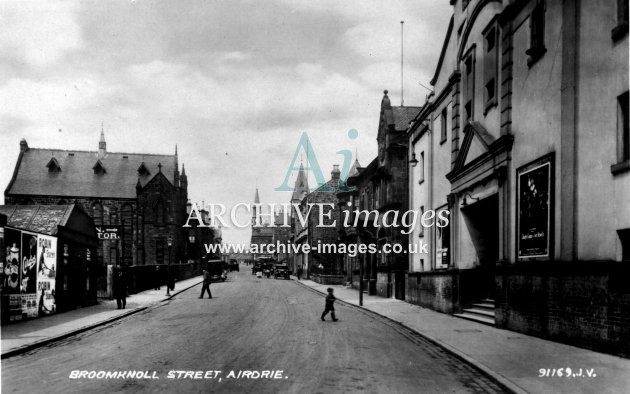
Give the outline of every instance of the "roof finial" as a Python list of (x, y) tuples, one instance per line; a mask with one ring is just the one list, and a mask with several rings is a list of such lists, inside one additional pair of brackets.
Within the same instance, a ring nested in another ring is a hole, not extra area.
[(161, 162), (159, 163), (158, 164), (159, 172), (161, 173), (162, 166)]

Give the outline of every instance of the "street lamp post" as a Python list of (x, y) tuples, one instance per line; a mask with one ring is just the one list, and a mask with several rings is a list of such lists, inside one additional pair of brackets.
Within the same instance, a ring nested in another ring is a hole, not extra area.
[(169, 257), (168, 262), (168, 271), (167, 275), (166, 292), (166, 296), (170, 296), (170, 286), (172, 278), (171, 279), (172, 274), (171, 269), (171, 257), (172, 237), (170, 234), (167, 238), (168, 253)]

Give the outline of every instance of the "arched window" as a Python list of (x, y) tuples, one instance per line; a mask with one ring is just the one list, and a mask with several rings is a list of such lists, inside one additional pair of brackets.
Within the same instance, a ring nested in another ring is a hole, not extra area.
[(155, 219), (156, 224), (165, 224), (166, 216), (165, 218), (166, 214), (164, 203), (163, 205), (162, 201), (158, 201), (156, 205), (155, 206), (155, 215), (156, 221)]
[(111, 207), (110, 211), (109, 220), (109, 224), (112, 225), (117, 225), (118, 223), (118, 213), (116, 207)]
[(92, 206), (92, 217), (94, 221), (94, 224), (98, 226), (103, 224), (103, 208), (101, 204), (97, 202), (95, 202)]
[(122, 228), (122, 239), (123, 257), (124, 261), (128, 264), (132, 264), (133, 255), (133, 251), (132, 247), (133, 243), (133, 209), (131, 205), (126, 202), (122, 207), (120, 216)]

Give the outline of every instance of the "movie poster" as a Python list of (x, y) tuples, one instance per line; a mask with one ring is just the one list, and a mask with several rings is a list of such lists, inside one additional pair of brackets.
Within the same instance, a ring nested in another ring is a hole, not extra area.
[(8, 294), (16, 294), (20, 292), (20, 261), (21, 239), (21, 232), (17, 230), (6, 228), (5, 233), (6, 261), (2, 275), (3, 293)]
[(49, 236), (38, 235), (37, 252), (37, 307), (39, 315), (53, 314), (56, 309), (55, 290), (57, 254), (57, 239)]
[(22, 294), (30, 294), (36, 292), (36, 281), (37, 247), (37, 235), (28, 233), (22, 233), (22, 243), (21, 266), (21, 285), (20, 289)]
[(550, 257), (551, 223), (551, 174), (552, 162), (547, 158), (522, 168), (518, 171), (518, 236), (518, 258), (531, 258), (535, 257), (546, 258)]

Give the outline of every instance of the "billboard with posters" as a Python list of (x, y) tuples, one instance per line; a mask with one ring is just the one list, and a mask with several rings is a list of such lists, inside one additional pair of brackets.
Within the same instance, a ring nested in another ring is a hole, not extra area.
[(37, 306), (39, 315), (53, 314), (56, 309), (55, 290), (57, 255), (57, 238), (43, 235), (38, 235), (37, 246)]
[(17, 230), (6, 228), (5, 233), (6, 261), (3, 268), (2, 277), (3, 294), (18, 294), (20, 291), (20, 278), (21, 280), (20, 269), (21, 232)]

